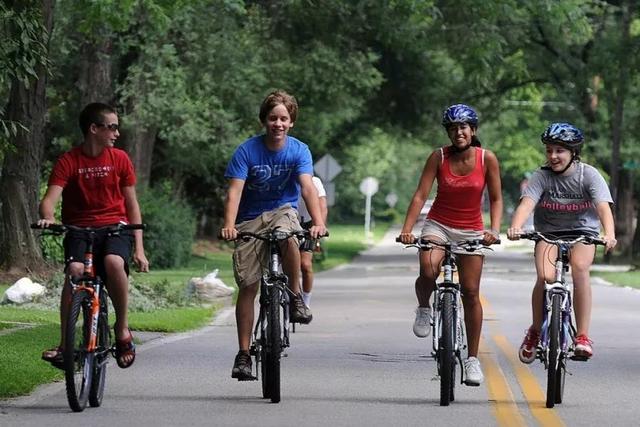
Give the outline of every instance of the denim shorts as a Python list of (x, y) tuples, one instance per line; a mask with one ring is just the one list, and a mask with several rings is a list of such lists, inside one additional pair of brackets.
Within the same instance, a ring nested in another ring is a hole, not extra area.
[[(462, 240), (479, 239), (483, 238), (483, 231), (461, 229), (453, 228), (442, 224), (434, 220), (426, 218), (421, 231), (421, 238), (434, 237), (444, 242), (457, 242)], [(473, 252), (469, 252), (465, 250), (454, 250), (453, 253), (464, 255), (484, 255), (481, 249)]]

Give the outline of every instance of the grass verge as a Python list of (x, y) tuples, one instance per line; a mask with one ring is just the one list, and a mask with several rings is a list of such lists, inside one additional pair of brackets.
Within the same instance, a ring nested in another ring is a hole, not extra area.
[(620, 272), (591, 272), (592, 276), (602, 277), (605, 280), (618, 286), (626, 286), (638, 289), (640, 289), (640, 271), (636, 271)]

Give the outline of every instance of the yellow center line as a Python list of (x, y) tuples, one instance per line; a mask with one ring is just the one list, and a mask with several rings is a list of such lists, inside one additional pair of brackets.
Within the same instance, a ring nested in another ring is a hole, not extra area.
[(492, 337), (496, 344), (508, 359), (514, 371), (528, 405), (532, 414), (541, 425), (546, 426), (565, 426), (564, 422), (553, 409), (545, 408), (546, 397), (545, 393), (530, 370), (519, 361), (516, 356), (517, 350), (511, 346), (505, 336), (501, 335), (496, 335)]
[(527, 425), (516, 404), (512, 393), (503, 372), (495, 360), (495, 355), (489, 356), (491, 350), (481, 341), (481, 349), (479, 357), (484, 368), (487, 387), (490, 401), (493, 403), (493, 410), (498, 426), (525, 426)]

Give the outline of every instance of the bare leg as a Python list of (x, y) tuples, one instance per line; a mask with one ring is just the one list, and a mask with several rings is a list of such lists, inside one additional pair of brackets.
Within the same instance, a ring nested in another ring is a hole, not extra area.
[(577, 335), (588, 335), (591, 317), (592, 301), (592, 290), (590, 284), (590, 277), (589, 270), (595, 255), (595, 246), (589, 245), (577, 244), (571, 251), (570, 262), (572, 274), (574, 291), (574, 308), (576, 320)]
[(313, 263), (312, 265), (313, 257), (313, 253), (306, 251), (300, 251), (301, 266), (302, 280), (302, 288), (305, 293), (309, 293), (312, 291), (314, 275), (313, 270)]
[(284, 242), (283, 241), (281, 248), (283, 256), (283, 269), (289, 280), (289, 286), (292, 292), (296, 294), (300, 294), (300, 255), (299, 246), (295, 239), (291, 238)]
[(238, 338), (239, 350), (248, 352), (249, 350), (250, 342), (254, 319), (254, 303), (258, 288), (258, 282), (239, 289), (239, 291), (236, 306), (236, 318)]
[[(440, 272), (442, 261), (444, 257), (444, 251), (437, 249), (433, 249), (429, 251), (420, 251), (419, 255), (420, 259), (420, 274), (415, 283), (415, 291), (419, 307), (430, 307), (430, 298), (435, 288), (435, 284)], [(434, 238), (431, 236), (427, 236), (427, 238)]]
[(483, 256), (471, 255), (458, 256), (460, 279), (463, 288), (462, 295), (462, 299), (464, 308), (465, 326), (467, 334), (468, 352), (468, 357), (477, 357), (482, 326), (483, 316), (483, 309), (481, 304), (479, 290), (484, 258)]

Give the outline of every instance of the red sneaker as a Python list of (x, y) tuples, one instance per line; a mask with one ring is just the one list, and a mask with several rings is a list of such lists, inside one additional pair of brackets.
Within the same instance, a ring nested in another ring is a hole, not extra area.
[(575, 356), (590, 358), (593, 354), (592, 346), (593, 342), (585, 335), (579, 335), (575, 337), (574, 344), (575, 344), (574, 353)]
[(519, 358), (522, 363), (529, 364), (535, 360), (536, 356), (536, 351), (539, 340), (539, 331), (534, 330), (531, 326), (527, 331), (524, 339), (520, 347), (518, 354)]

